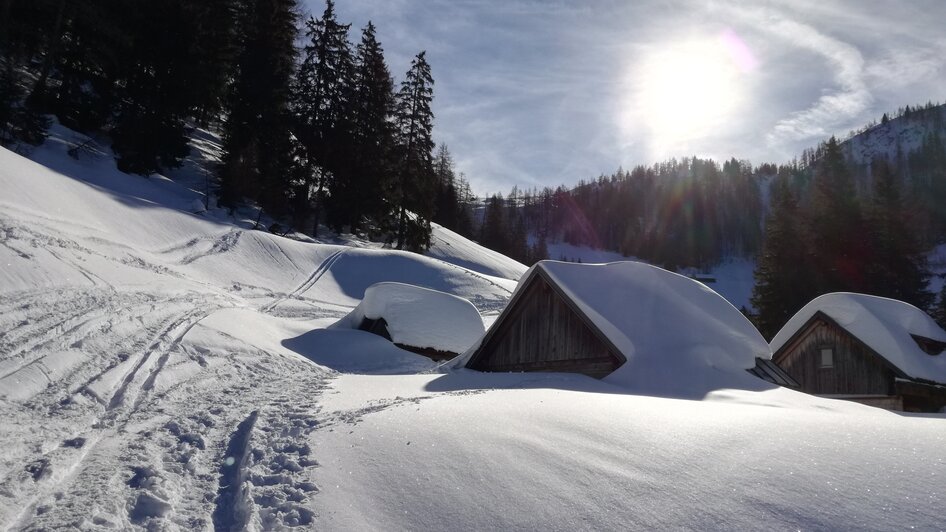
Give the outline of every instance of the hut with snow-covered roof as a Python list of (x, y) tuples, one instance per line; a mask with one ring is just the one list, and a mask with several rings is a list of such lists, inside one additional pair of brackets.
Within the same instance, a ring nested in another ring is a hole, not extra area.
[(848, 399), (867, 404), (895, 410), (920, 411), (937, 411), (946, 405), (946, 333), (923, 311), (902, 301), (855, 293), (831, 293), (816, 298), (794, 315), (772, 340), (773, 361), (800, 383), (800, 390), (813, 394)]
[(482, 319), (475, 306), (467, 300), (454, 295), (422, 287), (394, 282), (381, 282), (368, 287), (362, 300), (356, 308), (332, 327), (359, 329), (384, 337), (403, 349), (437, 360), (447, 360), (466, 350), (480, 338), (485, 331)]
[[(732, 385), (731, 375), (757, 382), (746, 371), (777, 384), (790, 385), (790, 378), (769, 362), (771, 353), (765, 340), (742, 314), (718, 294), (697, 281), (650, 265), (634, 262), (617, 262), (605, 264), (580, 264), (542, 260), (531, 268), (520, 282), (510, 302), (479, 344), (467, 353), (461, 363), (464, 367), (482, 371), (505, 372), (535, 371), (580, 373), (641, 389), (650, 389), (658, 393), (671, 393), (676, 386), (683, 393), (712, 385), (720, 378)], [(768, 371), (756, 372), (760, 365), (768, 367)]]

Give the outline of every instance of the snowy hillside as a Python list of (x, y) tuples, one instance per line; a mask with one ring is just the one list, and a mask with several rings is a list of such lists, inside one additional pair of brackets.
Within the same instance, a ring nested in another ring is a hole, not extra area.
[(904, 156), (920, 148), (927, 135), (937, 132), (942, 136), (946, 121), (946, 104), (926, 109), (919, 109), (906, 116), (902, 116), (874, 126), (842, 143), (842, 148), (847, 159), (858, 165), (868, 164), (876, 157), (880, 156), (892, 161), (896, 160), (898, 152)]
[[(524, 267), (439, 228), (430, 257), (373, 248), (296, 241), (234, 225), (210, 214), (192, 215), (195, 193), (158, 175), (148, 179), (116, 173), (109, 157), (70, 159), (55, 137), (32, 155), (46, 167), (0, 148), (0, 447), (0, 527), (14, 529), (115, 529), (218, 530), (296, 527), (333, 530), (576, 529), (942, 528), (946, 482), (946, 418), (902, 415), (764, 386), (765, 391), (717, 388), (696, 399), (646, 397), (637, 390), (571, 374), (480, 374), (466, 370), (416, 375), (434, 364), (367, 332), (330, 326), (353, 311), (372, 284), (389, 281), (418, 285), (470, 300), (487, 323), (506, 305)], [(670, 370), (676, 354), (666, 352)]]

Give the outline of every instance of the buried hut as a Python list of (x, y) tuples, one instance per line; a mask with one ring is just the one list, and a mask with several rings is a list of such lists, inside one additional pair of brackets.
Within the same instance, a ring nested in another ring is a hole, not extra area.
[(580, 264), (541, 260), (526, 273), (508, 305), (477, 346), (466, 353), (456, 364), (475, 370), (495, 372), (574, 372), (661, 393), (714, 386), (719, 379), (733, 383), (732, 379), (723, 375), (746, 377), (746, 371), (776, 384), (792, 385), (792, 379), (769, 361), (771, 353), (764, 339), (742, 314), (718, 294), (698, 282), (653, 266), (635, 262), (617, 262), (605, 264)]
[(381, 282), (368, 287), (360, 304), (347, 316), (333, 327), (360, 329), (386, 338), (402, 349), (436, 360), (447, 360), (466, 350), (482, 336), (485, 330), (480, 314), (474, 305), (467, 300), (451, 294), (407, 284), (392, 282)]
[(799, 382), (801, 391), (824, 396), (851, 400), (894, 410), (921, 411), (938, 411), (946, 406), (946, 333), (923, 311), (902, 301), (855, 293), (831, 293), (816, 298), (796, 313), (772, 340), (773, 361)]

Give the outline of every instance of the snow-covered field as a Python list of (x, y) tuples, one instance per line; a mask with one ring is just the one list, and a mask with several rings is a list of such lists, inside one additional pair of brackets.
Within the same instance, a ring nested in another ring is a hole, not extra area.
[(195, 192), (158, 175), (148, 179), (116, 173), (108, 156), (70, 159), (55, 137), (32, 155), (45, 167), (0, 148), (0, 447), (0, 527), (15, 529), (261, 529), (299, 526), (326, 529), (627, 529), (660, 528), (944, 529), (946, 523), (946, 419), (943, 415), (908, 416), (776, 389), (764, 391), (719, 387), (698, 398), (659, 397), (578, 375), (542, 374), (487, 375), (468, 371), (416, 374), (433, 363), (366, 332), (329, 326), (351, 313), (372, 284), (389, 281), (418, 285), (469, 299), (487, 323), (502, 310), (525, 267), (438, 228), (430, 257), (373, 248), (296, 241), (245, 228), (212, 213), (193, 215)]

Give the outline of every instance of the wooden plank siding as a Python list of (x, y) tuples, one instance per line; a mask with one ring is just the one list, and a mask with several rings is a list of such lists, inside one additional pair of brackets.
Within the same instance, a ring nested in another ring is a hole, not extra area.
[[(810, 393), (829, 395), (896, 395), (894, 381), (898, 372), (884, 359), (829, 318), (820, 313), (814, 317), (781, 349), (777, 352), (773, 360), (801, 385), (800, 390)], [(821, 367), (821, 348), (833, 348), (833, 367)]]
[(542, 275), (534, 275), (520, 295), (511, 303), (506, 316), (502, 316), (483, 344), (466, 367), (482, 371), (506, 372), (511, 371), (550, 371), (582, 373), (597, 378), (607, 376), (625, 361), (624, 357), (614, 352), (563, 297)]

